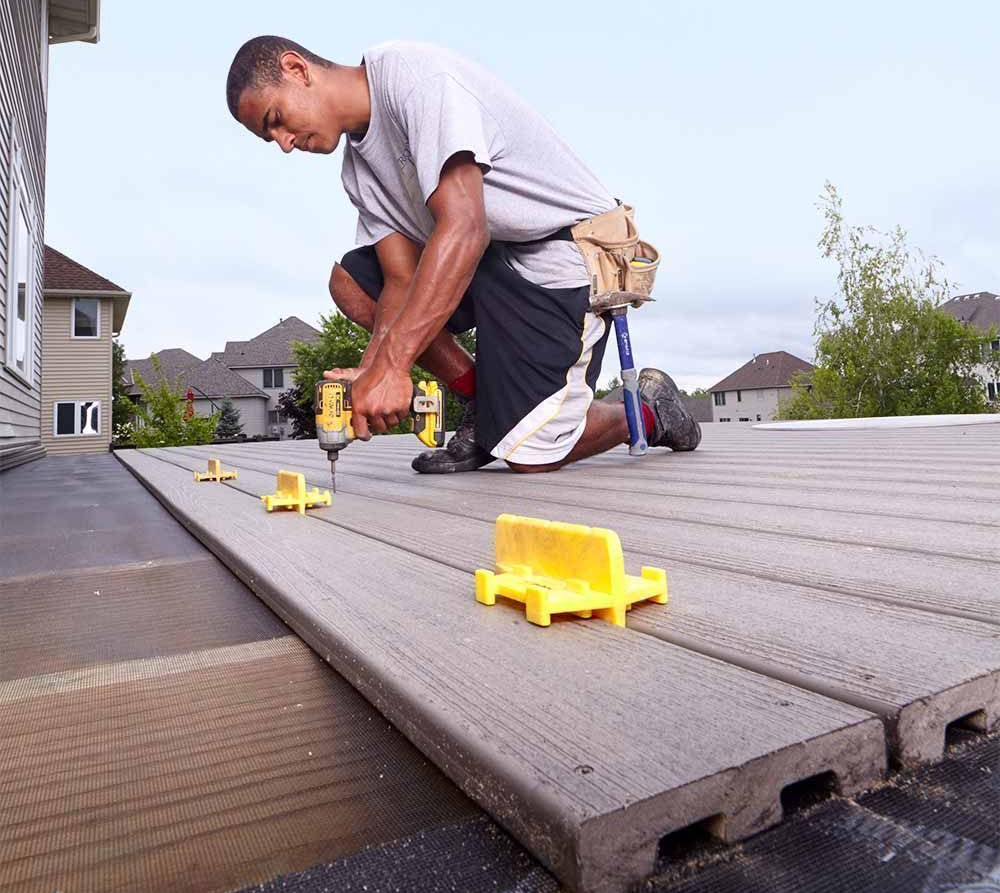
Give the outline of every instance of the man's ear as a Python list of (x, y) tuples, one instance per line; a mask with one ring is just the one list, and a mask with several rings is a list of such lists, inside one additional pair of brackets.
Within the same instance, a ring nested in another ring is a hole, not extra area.
[(289, 50), (282, 53), (279, 59), (279, 66), (283, 75), (290, 77), (295, 81), (307, 86), (311, 83), (311, 72), (308, 62), (300, 55), (293, 51)]

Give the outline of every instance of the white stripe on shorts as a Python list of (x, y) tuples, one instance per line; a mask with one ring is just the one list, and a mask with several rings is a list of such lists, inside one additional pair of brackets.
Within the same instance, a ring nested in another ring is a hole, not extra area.
[(566, 385), (536, 406), (504, 436), (491, 452), (494, 457), (527, 465), (542, 465), (560, 461), (571, 451), (585, 429), (587, 412), (593, 399), (593, 391), (587, 384), (586, 375), (594, 347), (604, 335), (608, 321), (588, 312), (584, 319), (581, 353), (577, 361), (567, 372)]

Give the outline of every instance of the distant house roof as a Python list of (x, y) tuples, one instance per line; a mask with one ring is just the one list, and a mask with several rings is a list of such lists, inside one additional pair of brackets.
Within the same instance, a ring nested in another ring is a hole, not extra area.
[[(191, 387), (197, 397), (223, 398), (228, 397), (260, 397), (267, 398), (267, 394), (215, 359), (201, 360), (180, 347), (156, 352), (160, 367), (160, 378), (165, 378), (172, 384), (184, 391)], [(139, 396), (141, 392), (134, 379), (134, 371), (138, 371), (142, 378), (150, 385), (160, 379), (154, 374), (152, 357), (141, 360), (129, 360), (126, 365), (126, 382), (130, 385), (128, 393), (133, 396)]]
[(293, 341), (314, 342), (319, 338), (321, 332), (293, 315), (282, 320), (276, 325), (248, 341), (227, 341), (224, 351), (211, 354), (213, 358), (218, 359), (230, 368), (262, 367), (269, 366), (291, 366), (296, 365), (291, 348)]
[(940, 305), (939, 309), (965, 323), (972, 324), (984, 330), (988, 330), (992, 326), (1000, 327), (1000, 298), (995, 294), (988, 292), (978, 292), (969, 294), (957, 296)]
[(800, 371), (808, 372), (814, 369), (813, 365), (785, 351), (777, 351), (757, 355), (750, 361), (709, 389), (710, 392), (733, 390), (747, 390), (790, 386), (790, 381), (793, 375)]
[[(201, 359), (181, 348), (172, 348), (159, 351), (155, 353), (160, 366), (160, 375), (171, 381), (177, 380), (185, 371), (203, 362)], [(130, 395), (137, 395), (141, 393), (135, 382), (134, 372), (138, 372), (147, 383), (152, 383), (157, 378), (154, 374), (152, 356), (147, 358), (126, 361), (125, 376), (126, 383), (130, 386), (128, 391)]]
[(111, 281), (49, 246), (44, 245), (44, 268), (43, 293), (50, 297), (98, 297), (111, 298), (113, 302), (113, 320), (112, 329), (115, 334), (121, 331), (131, 298), (131, 293)]

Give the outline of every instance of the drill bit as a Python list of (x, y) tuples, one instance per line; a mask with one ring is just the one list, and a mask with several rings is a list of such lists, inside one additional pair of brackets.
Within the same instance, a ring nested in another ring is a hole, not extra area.
[(331, 484), (331, 492), (335, 494), (336, 492), (336, 463), (338, 456), (338, 451), (329, 451), (328, 454), (330, 462)]

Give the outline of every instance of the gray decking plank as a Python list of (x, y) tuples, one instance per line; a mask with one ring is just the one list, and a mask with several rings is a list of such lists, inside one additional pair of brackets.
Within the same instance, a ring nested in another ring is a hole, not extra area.
[[(475, 494), (499, 496), (514, 503), (522, 499), (544, 500), (555, 506), (604, 509), (608, 507), (639, 518), (689, 522), (716, 528), (787, 535), (813, 541), (903, 550), (929, 555), (965, 558), (1000, 564), (1000, 536), (992, 526), (871, 514), (860, 514), (747, 503), (735, 500), (651, 496), (642, 492), (632, 492), (625, 498), (599, 478), (584, 486), (568, 487), (557, 482), (564, 479), (547, 475), (525, 476), (502, 472), (481, 472), (459, 476), (423, 476), (418, 479), (423, 492), (457, 493), (467, 498)], [(338, 488), (343, 492), (362, 492), (417, 482), (418, 478), (404, 461), (398, 462), (398, 471), (389, 466), (370, 467), (361, 456), (353, 462), (346, 454), (338, 464)], [(328, 466), (314, 441), (300, 441), (274, 451), (274, 445), (236, 447), (230, 456), (257, 456), (292, 461), (324, 476), (318, 480), (327, 482)], [(205, 456), (214, 455), (218, 448), (200, 448)]]
[(780, 818), (779, 790), (799, 778), (835, 770), (848, 792), (871, 783), (884, 768), (884, 738), (880, 721), (866, 712), (638, 633), (599, 623), (558, 623), (542, 631), (510, 611), (486, 609), (474, 602), (472, 577), (436, 562), (294, 513), (266, 514), (258, 501), (226, 485), (193, 483), (188, 471), (136, 451), (118, 455), (169, 509), (442, 769), (516, 835), (567, 884), (582, 891), (625, 891), (652, 871), (661, 835), (718, 813), (727, 817), (722, 833), (730, 839), (761, 829)]
[[(882, 714), (887, 721), (894, 755), (903, 763), (925, 762), (942, 756), (946, 725), (973, 712), (984, 711), (983, 725), (993, 727), (1000, 721), (1000, 626), (915, 610), (912, 604), (922, 593), (931, 607), (938, 593), (955, 585), (955, 565), (963, 565), (967, 578), (993, 594), (991, 605), (1000, 623), (1000, 598), (992, 572), (970, 562), (951, 562), (951, 567), (936, 569), (925, 562), (914, 571), (912, 557), (882, 554), (875, 559), (888, 579), (906, 576), (914, 585), (910, 606), (872, 601), (856, 583), (852, 591), (806, 589), (811, 573), (806, 552), (799, 553), (801, 579), (788, 583), (691, 564), (672, 549), (676, 525), (640, 525), (612, 511), (585, 513), (554, 519), (614, 528), (621, 535), (632, 573), (642, 565), (666, 565), (674, 598), (669, 611), (655, 605), (635, 609), (630, 616), (630, 627)], [(323, 519), (389, 543), (402, 542), (419, 553), (441, 552), (443, 562), (466, 571), (493, 566), (492, 539), (495, 515), (512, 507), (495, 498), (443, 502), (426, 496), (419, 506), (419, 487), (408, 505), (341, 493)], [(242, 479), (231, 485), (258, 496), (271, 484), (273, 475), (251, 470), (269, 463), (244, 461), (240, 466)], [(168, 450), (163, 457), (194, 469), (203, 463), (189, 454)], [(514, 506), (514, 511), (537, 515), (547, 507), (541, 503)], [(763, 551), (766, 541), (758, 538), (749, 548)], [(308, 480), (315, 482), (322, 474), (307, 472)], [(896, 600), (903, 602), (905, 593), (897, 586)], [(851, 569), (841, 560), (843, 573)]]

